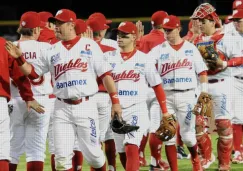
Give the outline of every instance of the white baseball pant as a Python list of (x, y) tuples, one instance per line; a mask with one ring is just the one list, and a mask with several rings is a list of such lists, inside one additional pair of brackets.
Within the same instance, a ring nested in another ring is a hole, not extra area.
[(55, 164), (57, 170), (67, 170), (72, 168), (72, 164), (73, 150), (76, 134), (80, 149), (82, 152), (84, 157), (89, 164), (94, 168), (99, 168), (103, 166), (105, 162), (105, 157), (100, 145), (99, 136), (100, 133), (99, 128), (98, 116), (97, 103), (94, 97), (90, 96), (88, 101), (84, 97), (82, 103), (75, 105), (71, 105), (61, 101), (56, 100), (53, 120), (53, 131), (55, 152)]
[(21, 97), (16, 97), (12, 98), (11, 102), (13, 106), (13, 110), (10, 116), (10, 134), (11, 132), (10, 147), (11, 163), (15, 164), (19, 164), (19, 158), (25, 151), (26, 155), (26, 162), (35, 161), (40, 161), (44, 162), (45, 158), (46, 142), (49, 122), (50, 116), (50, 109), (48, 101), (49, 98), (47, 94), (42, 96), (34, 96), (35, 100), (36, 98), (40, 104), (44, 106), (45, 112), (44, 114), (40, 114), (31, 109), (28, 113), (25, 101), (23, 101)]

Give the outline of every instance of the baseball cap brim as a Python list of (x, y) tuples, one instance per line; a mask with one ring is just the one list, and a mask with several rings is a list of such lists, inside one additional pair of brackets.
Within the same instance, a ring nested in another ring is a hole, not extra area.
[(63, 20), (55, 17), (50, 17), (49, 19), (48, 17), (48, 22), (53, 23), (57, 21), (65, 22), (67, 22)]
[(114, 32), (118, 32), (118, 31), (128, 34), (132, 34), (119, 28), (115, 28), (111, 30)]
[(178, 27), (167, 26), (163, 26), (162, 24), (162, 28), (169, 29), (174, 29)]

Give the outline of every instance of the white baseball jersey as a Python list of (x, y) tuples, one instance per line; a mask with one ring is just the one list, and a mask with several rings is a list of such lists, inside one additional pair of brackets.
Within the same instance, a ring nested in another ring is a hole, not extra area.
[(119, 50), (119, 47), (117, 41), (111, 39), (103, 38), (100, 43), (103, 45), (109, 46)]
[[(51, 46), (50, 44), (42, 42), (39, 42), (35, 40), (28, 40), (24, 41), (17, 41), (13, 43), (16, 45), (18, 44), (22, 51), (25, 59), (27, 62), (33, 65), (35, 65), (37, 62), (41, 55), (41, 50), (44, 49), (50, 48)], [(50, 73), (46, 73), (46, 74), (34, 80), (30, 80), (31, 86), (32, 91), (35, 96), (42, 95), (52, 94), (53, 90), (51, 83), (51, 77)], [(20, 97), (19, 91), (18, 90), (15, 85), (11, 81), (11, 96), (14, 97)]]
[(185, 41), (181, 48), (178, 50), (173, 49), (167, 41), (155, 47), (150, 51), (149, 55), (153, 58), (155, 63), (158, 64), (158, 71), (161, 77), (164, 90), (170, 90), (175, 89), (179, 90), (192, 89), (197, 87), (197, 77), (196, 73), (198, 74), (208, 69), (207, 68), (202, 58), (200, 53), (196, 47), (192, 44), (187, 41)]
[(118, 91), (118, 95), (122, 108), (126, 108), (133, 105), (144, 101), (145, 102), (147, 97), (148, 83), (149, 83), (151, 87), (155, 86), (161, 83), (161, 80), (158, 73), (152, 60), (147, 57), (144, 53), (138, 50), (135, 53), (130, 59), (124, 61), (117, 49), (109, 54), (108, 60), (113, 68), (112, 72), (112, 76), (115, 82)]
[(54, 86), (53, 94), (60, 98), (67, 99), (74, 98), (78, 98), (95, 94), (98, 90), (98, 86), (96, 80), (96, 78), (109, 71), (112, 69), (108, 62), (104, 61), (104, 56), (100, 48), (96, 42), (90, 39), (86, 38), (80, 38), (80, 40), (70, 49), (68, 51), (61, 41), (55, 44), (50, 48), (46, 50), (42, 51), (42, 57), (38, 59), (38, 63), (35, 66), (35, 70), (38, 75), (42, 75), (50, 70)]
[(234, 22), (231, 22), (227, 24), (224, 24), (223, 28), (223, 32), (226, 34), (231, 33), (235, 34), (233, 33), (237, 33), (237, 32), (233, 23)]
[[(230, 59), (236, 57), (242, 57), (243, 55), (243, 34), (239, 34), (237, 31), (233, 33), (229, 33), (225, 34), (223, 38), (222, 39), (222, 46), (219, 46), (219, 50), (225, 55), (226, 55), (228, 59)], [(230, 75), (235, 76), (235, 75), (242, 76), (243, 76), (243, 66), (239, 66), (235, 67), (231, 67), (227, 68), (230, 73)]]

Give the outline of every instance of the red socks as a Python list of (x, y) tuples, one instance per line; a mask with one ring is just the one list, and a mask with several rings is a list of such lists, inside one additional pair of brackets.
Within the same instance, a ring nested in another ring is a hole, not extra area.
[(51, 165), (52, 171), (56, 171), (55, 166), (55, 155), (53, 153), (51, 156)]
[[(148, 132), (146, 136), (142, 136), (144, 137), (142, 138), (139, 150), (139, 155), (142, 153), (144, 155), (145, 148), (147, 143), (149, 134), (148, 135)], [(146, 157), (144, 156), (139, 156), (142, 157)]]
[(165, 148), (167, 159), (169, 163), (171, 171), (178, 171), (177, 155), (177, 153), (176, 146), (174, 145), (165, 145)]
[(15, 164), (9, 163), (9, 171), (16, 171), (17, 170), (17, 166), (19, 165)]
[(72, 158), (73, 170), (76, 171), (82, 171), (83, 157), (82, 152), (78, 151), (73, 151), (74, 153), (73, 160)]
[(126, 171), (139, 171), (139, 151), (138, 146), (137, 146), (133, 144), (128, 144), (125, 146), (126, 158), (127, 156), (126, 167)]
[(43, 171), (44, 166), (44, 162), (38, 161), (30, 161), (32, 162), (28, 162), (27, 165), (27, 171)]
[(113, 166), (113, 170), (116, 171), (116, 152), (114, 139), (110, 139), (110, 140), (105, 141), (105, 152), (107, 159), (109, 170), (111, 166), (112, 168)]
[(97, 168), (97, 169), (91, 167), (90, 171), (106, 171), (106, 162), (101, 168)]
[(120, 161), (124, 169), (125, 167), (126, 169), (126, 163), (127, 159), (125, 151), (124, 153), (119, 153)]
[(181, 137), (180, 132), (180, 127), (178, 124), (177, 130), (176, 137), (177, 135), (176, 141), (177, 139), (177, 145), (181, 146), (182, 147), (183, 147), (183, 143), (184, 144)]
[(8, 171), (9, 169), (9, 162), (6, 160), (0, 160), (0, 171)]
[(237, 151), (241, 151), (242, 140), (243, 134), (243, 125), (236, 124), (232, 124), (233, 130), (233, 140), (234, 150)]
[(155, 166), (159, 165), (158, 164), (158, 162), (161, 158), (161, 153), (162, 141), (157, 138), (154, 133), (152, 133), (150, 134), (149, 143), (151, 153), (151, 157), (153, 157), (156, 161), (156, 165), (152, 164)]

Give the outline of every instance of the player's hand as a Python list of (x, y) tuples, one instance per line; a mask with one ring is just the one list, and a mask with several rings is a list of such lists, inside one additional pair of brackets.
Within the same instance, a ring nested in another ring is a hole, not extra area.
[(84, 37), (88, 38), (93, 39), (93, 33), (92, 29), (88, 26), (85, 32), (80, 35), (83, 37)]
[(45, 107), (40, 104), (35, 100), (31, 101), (27, 101), (26, 103), (28, 111), (30, 111), (31, 108), (37, 112), (37, 113), (42, 114), (46, 111), (43, 109)]
[(12, 43), (11, 41), (6, 41), (5, 47), (8, 52), (12, 57), (17, 58), (21, 56), (22, 54), (22, 52), (20, 48)]
[(144, 34), (144, 26), (140, 20), (136, 22), (137, 32), (137, 39), (139, 40)]
[(122, 110), (120, 104), (112, 104), (111, 113), (111, 118), (113, 119), (115, 115), (116, 113), (121, 120), (122, 117)]
[(167, 112), (162, 114), (164, 115), (162, 116), (167, 117), (169, 116), (172, 115)]

